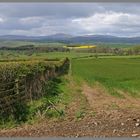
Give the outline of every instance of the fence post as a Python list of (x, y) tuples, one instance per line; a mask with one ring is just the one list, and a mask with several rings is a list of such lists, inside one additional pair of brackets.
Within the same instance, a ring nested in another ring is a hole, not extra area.
[(16, 79), (15, 82), (16, 90), (16, 94), (19, 94), (19, 79)]

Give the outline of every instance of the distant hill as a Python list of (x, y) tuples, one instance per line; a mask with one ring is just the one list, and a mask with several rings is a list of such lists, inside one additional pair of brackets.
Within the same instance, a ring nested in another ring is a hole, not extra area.
[(77, 43), (128, 43), (139, 44), (140, 42), (140, 37), (120, 37), (105, 35), (89, 35), (85, 36), (80, 36), (72, 38), (71, 39), (70, 41), (74, 43), (76, 42)]
[(0, 36), (0, 40), (7, 40), (5, 41), (18, 40), (16, 41), (20, 40), (22, 41), (25, 40), (39, 40), (42, 38), (38, 37), (28, 36), (14, 35), (2, 35), (4, 36)]
[(16, 40), (15, 41), (30, 41), (47, 42), (54, 42), (71, 43), (125, 43), (140, 44), (140, 37), (120, 37), (105, 35), (90, 35), (78, 36), (74, 36), (67, 34), (66, 34), (61, 33), (52, 35), (44, 36), (28, 36), (12, 35), (6, 35), (0, 36), (0, 40), (12, 41)]
[[(46, 36), (46, 39), (50, 39), (59, 40), (65, 40), (70, 39), (74, 36), (71, 35), (60, 33), (58, 34), (57, 34)], [(45, 40), (45, 37), (44, 38)]]

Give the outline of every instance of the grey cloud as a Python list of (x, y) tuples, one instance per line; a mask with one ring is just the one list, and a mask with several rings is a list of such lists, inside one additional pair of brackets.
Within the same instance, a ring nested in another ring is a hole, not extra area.
[(9, 4), (5, 3), (7, 4), (0, 4), (0, 13), (3, 15), (10, 17), (10, 16), (15, 17), (22, 17), (39, 16), (50, 16), (62, 18), (76, 17), (89, 16), (93, 11), (94, 13), (94, 7), (96, 10), (96, 4), (93, 5), (89, 4), (81, 4), (63, 3), (65, 4), (60, 3), (56, 4), (58, 3), (36, 3), (38, 4), (33, 3), (13, 4)]
[(10, 3), (4, 3), (6, 4), (0, 3), (0, 14), (10, 17), (10, 16), (15, 17), (21, 17), (40, 16), (49, 16), (62, 18), (79, 17), (84, 17), (89, 16), (94, 13), (99, 12), (109, 11), (122, 12), (132, 13), (136, 13), (140, 11), (139, 4), (125, 3), (85, 3)]
[[(46, 35), (56, 33), (65, 33), (77, 35), (86, 34), (109, 34), (121, 36), (131, 36), (139, 35), (140, 29), (140, 22), (139, 24), (140, 16), (139, 17), (140, 9), (140, 4), (134, 3), (136, 4), (128, 3), (86, 3), (35, 3), (0, 3), (0, 34), (9, 34), (32, 35)], [(109, 16), (105, 19), (110, 21), (103, 21), (102, 18), (97, 17), (92, 21), (90, 18), (91, 17), (97, 14), (110, 13), (109, 12), (125, 15), (118, 18), (114, 19), (113, 16), (110, 20)], [(87, 24), (82, 25), (72, 21), (82, 19), (89, 18), (89, 20)], [(131, 16), (129, 18), (124, 14), (127, 14)], [(105, 25), (109, 23), (109, 25)]]

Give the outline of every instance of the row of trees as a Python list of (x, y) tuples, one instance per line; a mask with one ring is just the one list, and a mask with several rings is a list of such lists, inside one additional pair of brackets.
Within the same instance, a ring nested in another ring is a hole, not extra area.
[(103, 47), (98, 47), (94, 48), (81, 50), (80, 49), (76, 51), (79, 52), (83, 52), (98, 53), (113, 54), (116, 55), (139, 55), (140, 53), (140, 47), (136, 47), (126, 48), (117, 48)]
[(15, 51), (23, 51), (38, 52), (52, 52), (54, 51), (65, 52), (70, 50), (67, 48), (59, 47), (55, 46), (57, 47), (49, 47), (51, 46), (47, 47), (49, 46), (44, 47), (40, 46), (36, 47), (33, 45), (23, 45), (25, 46), (13, 47), (1, 47), (0, 50)]

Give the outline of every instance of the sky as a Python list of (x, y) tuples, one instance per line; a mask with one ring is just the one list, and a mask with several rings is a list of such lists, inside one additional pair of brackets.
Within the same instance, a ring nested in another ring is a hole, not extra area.
[(0, 35), (15, 35), (38, 36), (44, 36), (59, 33), (63, 33), (72, 35), (76, 36), (83, 35), (91, 35), (89, 34), (98, 35), (102, 35), (125, 36), (140, 36), (140, 3), (0, 3)]

